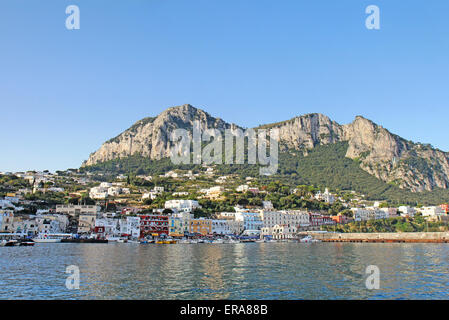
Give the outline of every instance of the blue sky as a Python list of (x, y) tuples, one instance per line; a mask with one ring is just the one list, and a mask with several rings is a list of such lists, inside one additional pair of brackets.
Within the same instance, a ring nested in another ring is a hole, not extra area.
[[(105, 141), (121, 132), (143, 117), (156, 115), (168, 107), (189, 103), (227, 121), (248, 127), (289, 119), (297, 115), (314, 112), (323, 113), (342, 124), (351, 122), (356, 115), (363, 115), (407, 139), (428, 143), (449, 152), (448, 128), (449, 108), (449, 1), (426, 1), (286, 0), (211, 0), (47, 1), (1, 0), (0, 5), (0, 92), (1, 142), (0, 171), (36, 169), (56, 170), (77, 167)], [(81, 13), (80, 30), (66, 30), (65, 25), (65, 8), (72, 4), (78, 5)], [(365, 8), (372, 3), (380, 8), (381, 30), (368, 30), (365, 26)]]

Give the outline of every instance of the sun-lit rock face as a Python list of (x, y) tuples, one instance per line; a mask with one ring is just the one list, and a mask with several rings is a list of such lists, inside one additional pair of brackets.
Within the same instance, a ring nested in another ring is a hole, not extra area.
[[(275, 128), (279, 129), (279, 137), (281, 145), (287, 148), (301, 150), (306, 154), (307, 150), (319, 145), (334, 143), (344, 141), (348, 142), (347, 157), (359, 161), (362, 169), (374, 176), (386, 182), (394, 183), (401, 187), (414, 191), (431, 190), (436, 187), (443, 188), (449, 188), (449, 154), (426, 145), (411, 142), (391, 133), (384, 128), (358, 115), (353, 122), (349, 124), (341, 125), (322, 114), (306, 114), (283, 122), (265, 125), (258, 128)], [(83, 167), (118, 158), (125, 158), (131, 155), (138, 154), (154, 159), (169, 157), (174, 146), (170, 139), (170, 134), (177, 128), (192, 130), (194, 121), (199, 121), (201, 130), (214, 128), (223, 131), (230, 128), (235, 129), (239, 127), (214, 117), (203, 111), (187, 104), (181, 106), (169, 108), (156, 117), (142, 119), (118, 136), (106, 142), (84, 162)]]

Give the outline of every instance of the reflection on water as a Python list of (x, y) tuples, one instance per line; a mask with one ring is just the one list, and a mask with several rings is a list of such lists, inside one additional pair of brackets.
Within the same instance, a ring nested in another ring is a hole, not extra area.
[[(124, 244), (37, 244), (33, 247), (0, 247), (0, 299), (307, 299), (449, 299), (449, 244), (396, 244), (328, 243), (305, 244), (285, 243), (211, 244), (144, 245)], [(66, 275), (65, 270), (68, 265), (77, 265), (81, 272), (80, 290), (68, 290), (65, 286)], [(380, 290), (368, 290), (365, 286), (366, 275), (365, 270), (368, 265), (377, 265), (380, 269)]]

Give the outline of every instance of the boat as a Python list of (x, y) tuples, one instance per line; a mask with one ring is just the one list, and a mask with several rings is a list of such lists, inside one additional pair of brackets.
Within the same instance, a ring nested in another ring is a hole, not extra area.
[(157, 240), (156, 243), (159, 244), (173, 244), (177, 243), (177, 241), (173, 239), (160, 239), (162, 240)]
[(33, 241), (25, 241), (27, 240), (19, 242), (20, 244), (20, 246), (34, 246), (35, 242)]
[(37, 237), (39, 238), (35, 238), (32, 240), (36, 243), (57, 243), (61, 242), (61, 239), (59, 238), (41, 238)]
[(42, 233), (32, 240), (36, 243), (58, 243), (62, 240), (72, 236), (71, 234), (55, 233)]
[(307, 236), (299, 240), (300, 243), (310, 243), (321, 242), (321, 240), (314, 239), (312, 236), (308, 235)]
[(214, 244), (222, 244), (226, 242), (222, 239), (216, 239), (211, 242)]
[(18, 246), (20, 245), (19, 241), (15, 240), (7, 240), (5, 244), (3, 245), (6, 247)]
[(107, 243), (110, 242), (106, 239), (92, 239), (86, 238), (88, 239), (74, 238), (68, 238), (66, 239), (61, 239), (61, 242), (64, 243)]

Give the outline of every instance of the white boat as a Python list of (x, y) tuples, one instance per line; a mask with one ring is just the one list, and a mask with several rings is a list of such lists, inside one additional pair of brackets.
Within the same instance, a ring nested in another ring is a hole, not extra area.
[(308, 235), (307, 236), (299, 240), (300, 243), (310, 243), (321, 242), (321, 240), (314, 239), (312, 236)]
[(61, 240), (62, 238), (56, 235), (52, 234), (40, 234), (35, 238), (32, 240), (36, 243), (56, 243), (61, 242)]
[(216, 239), (211, 242), (214, 244), (222, 244), (226, 242), (222, 239)]
[(56, 243), (61, 242), (61, 239), (55, 238), (35, 238), (32, 240), (36, 243)]

